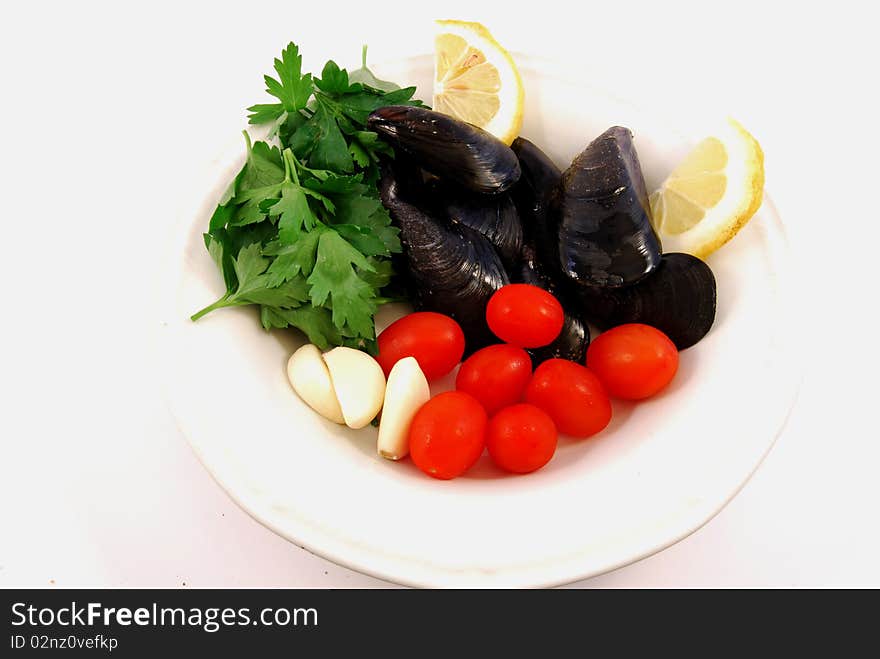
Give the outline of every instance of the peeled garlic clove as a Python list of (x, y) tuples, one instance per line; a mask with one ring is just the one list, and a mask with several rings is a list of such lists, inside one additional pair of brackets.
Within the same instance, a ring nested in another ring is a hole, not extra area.
[(337, 347), (324, 354), (323, 359), (327, 366), (345, 424), (352, 428), (360, 428), (369, 424), (376, 416), (382, 407), (384, 399), (386, 382), (383, 371), (376, 360), (364, 352), (346, 347)]
[(299, 348), (290, 358), (287, 365), (287, 372), (289, 380), (294, 390), (306, 404), (322, 416), (338, 424), (345, 424), (344, 418), (332, 383), (329, 371), (320, 351), (315, 345), (307, 344)]
[(377, 448), (380, 456), (397, 461), (408, 454), (408, 437), (411, 421), (420, 407), (430, 399), (430, 389), (426, 378), (414, 357), (406, 357), (396, 362), (389, 374), (385, 394), (385, 400), (380, 423)]

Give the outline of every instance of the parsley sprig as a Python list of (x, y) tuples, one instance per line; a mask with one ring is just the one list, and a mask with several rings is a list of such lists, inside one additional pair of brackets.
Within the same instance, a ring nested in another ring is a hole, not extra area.
[(392, 83), (378, 80), (366, 66), (366, 48), (362, 68), (350, 74), (331, 60), (324, 66), (320, 79), (302, 71), (302, 59), (297, 46), (291, 42), (274, 62), (275, 77), (265, 75), (266, 91), (278, 101), (248, 107), (250, 124), (269, 124), (269, 141), (253, 141), (245, 131), (247, 161), (221, 199), (204, 234), (205, 246), (223, 275), (227, 293), (191, 317), (195, 320), (219, 308), (259, 304), (262, 325), (267, 329), (297, 327), (322, 349), (339, 344), (375, 350), (374, 314), (393, 275), (390, 256), (401, 251), (398, 233), (378, 197), (379, 158), (393, 156), (393, 151), (365, 126), (367, 117), (374, 109), (390, 104), (421, 104), (412, 99), (415, 87), (400, 89)]

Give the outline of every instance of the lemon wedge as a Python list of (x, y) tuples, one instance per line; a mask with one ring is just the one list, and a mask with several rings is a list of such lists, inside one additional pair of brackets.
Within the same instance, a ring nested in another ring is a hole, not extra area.
[(704, 258), (730, 240), (754, 215), (762, 203), (764, 180), (763, 152), (755, 138), (733, 119), (728, 119), (714, 135), (705, 138), (694, 148), (650, 197), (654, 227), (662, 242), (664, 252), (683, 252)]
[(519, 135), (523, 120), (524, 90), (520, 75), (511, 56), (480, 23), (451, 20), (438, 20), (435, 40), (435, 75), (433, 95), (433, 109), (483, 128), (508, 145)]

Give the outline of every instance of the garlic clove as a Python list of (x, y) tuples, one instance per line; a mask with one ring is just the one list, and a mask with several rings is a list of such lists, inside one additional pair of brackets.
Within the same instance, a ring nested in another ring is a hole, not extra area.
[(352, 428), (361, 428), (369, 424), (381, 410), (384, 399), (386, 383), (383, 371), (376, 360), (365, 352), (347, 347), (337, 347), (324, 354), (323, 359), (327, 366), (345, 424)]
[(384, 405), (380, 422), (377, 447), (380, 456), (393, 460), (399, 460), (409, 453), (409, 431), (412, 420), (419, 408), (430, 399), (430, 390), (428, 382), (415, 357), (406, 357), (396, 362), (389, 374), (386, 387)]
[(329, 370), (319, 349), (314, 344), (305, 344), (292, 354), (287, 365), (287, 372), (288, 378), (294, 390), (305, 403), (319, 414), (327, 419), (339, 424), (345, 424), (343, 415), (331, 378)]

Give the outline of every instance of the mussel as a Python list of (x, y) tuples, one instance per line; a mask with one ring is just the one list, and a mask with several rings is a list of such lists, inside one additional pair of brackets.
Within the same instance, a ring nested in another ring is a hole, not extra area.
[(524, 243), (520, 252), (519, 258), (514, 265), (508, 268), (508, 274), (512, 283), (525, 283), (538, 286), (553, 293), (555, 289), (555, 283), (544, 269), (536, 253), (534, 246), (530, 243)]
[(561, 269), (566, 276), (584, 285), (606, 287), (620, 287), (632, 285), (651, 273), (661, 261), (661, 244), (652, 227), (646, 188), (631, 132), (626, 128), (616, 126), (609, 129), (590, 143), (565, 172), (551, 195), (550, 218), (556, 234)]
[(573, 305), (563, 296), (559, 285), (559, 262), (555, 236), (551, 234), (548, 218), (549, 197), (561, 177), (561, 172), (551, 159), (532, 142), (519, 136), (510, 146), (517, 155), (522, 173), (520, 179), (510, 192), (514, 200), (520, 217), (523, 230), (523, 246), (518, 263), (508, 272), (512, 282), (536, 285), (554, 294), (563, 305), (565, 313), (563, 327), (558, 338), (548, 346), (528, 350), (535, 367), (542, 362), (552, 358), (561, 358), (583, 363), (590, 340), (589, 328), (576, 310), (577, 304)]
[(557, 241), (548, 223), (548, 212), (549, 196), (561, 178), (562, 172), (546, 154), (532, 142), (522, 137), (517, 137), (511, 146), (519, 161), (522, 174), (520, 179), (512, 189), (511, 194), (519, 212), (525, 241), (533, 244), (538, 255), (547, 268), (558, 269), (558, 256)]
[(434, 180), (430, 187), (430, 193), (442, 208), (448, 220), (455, 224), (463, 225), (483, 235), (496, 249), (506, 267), (512, 267), (518, 259), (523, 243), (522, 227), (517, 209), (511, 197), (505, 193), (498, 195), (481, 195)]
[(581, 301), (585, 315), (603, 329), (634, 322), (648, 324), (664, 332), (681, 351), (702, 340), (712, 327), (716, 309), (716, 285), (714, 276), (709, 266), (696, 257), (682, 253), (664, 254), (655, 271), (636, 285), (619, 289), (578, 287), (574, 290)]
[(407, 153), (425, 170), (447, 181), (452, 181), (474, 192), (492, 194), (503, 192), (512, 186), (520, 177), (520, 167), (516, 155), (509, 147), (489, 133), (482, 129), (444, 114), (420, 107), (406, 106), (386, 106), (371, 113), (367, 122), (368, 128), (378, 133), (397, 150)]
[(564, 324), (558, 337), (550, 344), (546, 346), (527, 350), (535, 368), (544, 361), (554, 358), (568, 359), (580, 363), (584, 363), (587, 348), (590, 342), (590, 332), (588, 326), (574, 310), (575, 305), (571, 305), (567, 298), (562, 297), (561, 292), (554, 281), (543, 269), (532, 246), (526, 243), (523, 248), (519, 262), (508, 274), (512, 283), (525, 283), (540, 287), (554, 294), (564, 306)]
[(590, 342), (590, 332), (588, 326), (579, 318), (566, 312), (562, 329), (558, 338), (548, 345), (540, 348), (527, 349), (534, 367), (548, 360), (557, 358), (570, 360), (583, 365), (586, 357), (586, 351)]
[(455, 319), (461, 326), (466, 338), (466, 355), (497, 341), (489, 329), (486, 321), (485, 310), (489, 299), (496, 290), (510, 282), (499, 255), (490, 242), (483, 236), (464, 225), (450, 223), (424, 193), (424, 189), (403, 186), (399, 183), (393, 167), (385, 167), (379, 187), (381, 199), (399, 230), (404, 254), (406, 284), (416, 308), (444, 313)]

